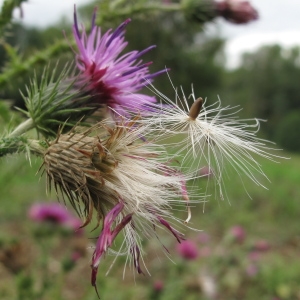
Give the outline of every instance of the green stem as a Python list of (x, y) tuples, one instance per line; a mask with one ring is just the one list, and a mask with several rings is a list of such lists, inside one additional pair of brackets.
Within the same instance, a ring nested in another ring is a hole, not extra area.
[(20, 136), (24, 133), (34, 128), (34, 123), (32, 119), (30, 118), (25, 121), (17, 126), (14, 130), (14, 131), (10, 133), (7, 137), (7, 138), (11, 138)]
[(31, 153), (32, 153), (39, 156), (43, 155), (47, 147), (47, 146), (46, 142), (38, 140), (36, 140), (28, 139), (28, 145)]
[(166, 5), (156, 4), (151, 4), (149, 5), (138, 5), (131, 7), (127, 8), (123, 8), (119, 10), (113, 11), (106, 11), (105, 14), (99, 16), (97, 24), (98, 23), (102, 24), (101, 23), (106, 20), (109, 20), (113, 18), (122, 17), (126, 17), (134, 14), (148, 12), (154, 11), (165, 12), (170, 12), (179, 11), (182, 9), (180, 5), (181, 4), (170, 4)]
[[(181, 6), (182, 5), (173, 3), (172, 5), (171, 3), (166, 5), (162, 4), (156, 4), (142, 5), (138, 5), (128, 8), (128, 10), (131, 14), (143, 12), (152, 11), (157, 11), (168, 12), (177, 11), (181, 10)], [(121, 10), (116, 14), (121, 15), (125, 11), (123, 10)]]
[(1, 157), (18, 152), (24, 152), (28, 154), (31, 153), (38, 156), (42, 156), (46, 150), (47, 146), (46, 142), (37, 140), (32, 140), (27, 138), (27, 137), (23, 135), (21, 136), (5, 137), (0, 139), (0, 157)]
[(5, 137), (0, 139), (0, 157), (2, 157), (8, 154), (10, 154), (18, 152), (24, 152), (26, 149), (27, 142), (27, 138), (23, 136), (16, 136), (14, 137)]
[(13, 11), (16, 7), (20, 7), (22, 2), (24, 2), (27, 0), (5, 0), (2, 7), (0, 14), (0, 30), (2, 31), (6, 24), (7, 24), (11, 21), (13, 13)]

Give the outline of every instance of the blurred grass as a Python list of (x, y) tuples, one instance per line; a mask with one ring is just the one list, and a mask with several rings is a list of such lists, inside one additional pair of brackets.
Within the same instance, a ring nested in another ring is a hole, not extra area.
[[(300, 276), (300, 263), (298, 263), (298, 255), (300, 247), (300, 231), (299, 224), (300, 207), (298, 203), (300, 196), (300, 155), (284, 153), (281, 155), (292, 158), (275, 163), (258, 158), (271, 183), (264, 182), (269, 190), (256, 186), (253, 182), (245, 180), (244, 184), (252, 199), (248, 197), (238, 177), (232, 174), (226, 184), (229, 201), (219, 201), (213, 198), (206, 203), (204, 213), (202, 203), (193, 208), (191, 227), (203, 230), (211, 236), (214, 245), (218, 245), (230, 227), (238, 224), (245, 228), (249, 242), (259, 239), (266, 239), (272, 246), (272, 251), (264, 260), (262, 269), (257, 277), (249, 281), (241, 283), (243, 288), (243, 293), (227, 287), (220, 291), (224, 295), (217, 299), (263, 299), (270, 300), (277, 295), (281, 299), (300, 299), (297, 283)], [(195, 281), (203, 262), (181, 264), (176, 258), (175, 243), (173, 237), (163, 233), (161, 239), (170, 251), (177, 264), (174, 264), (166, 258), (156, 241), (145, 243), (145, 259), (152, 276), (144, 275), (134, 275), (131, 269), (127, 268), (125, 279), (122, 279), (125, 257), (120, 257), (106, 278), (105, 274), (114, 258), (109, 255), (102, 261), (99, 269), (98, 288), (102, 299), (162, 299), (166, 300), (187, 299), (209, 299), (201, 295)], [(29, 206), (34, 202), (44, 200), (55, 201), (55, 196), (47, 197), (45, 191), (45, 178), (36, 173), (41, 163), (39, 159), (33, 159), (31, 167), (24, 156), (13, 155), (0, 160), (1, 172), (0, 176), (1, 204), (0, 222), (2, 230), (1, 235), (2, 241), (12, 238), (17, 240), (27, 239), (33, 253), (38, 253), (33, 244), (38, 242), (30, 234), (31, 223), (26, 217)], [(48, 294), (41, 299), (59, 299), (97, 299), (95, 292), (89, 283), (90, 270), (89, 266), (92, 249), (88, 249), (88, 254), (68, 277), (66, 283), (51, 287)], [(5, 272), (6, 278), (0, 286), (0, 293), (1, 299), (16, 299), (15, 284), (9, 281), (20, 276), (12, 274), (9, 278)], [(164, 289), (159, 296), (153, 292), (153, 284), (158, 279), (164, 281)], [(188, 238), (196, 239), (197, 233), (187, 229), (185, 233)], [(205, 179), (199, 179), (197, 183), (205, 187), (206, 183)], [(69, 244), (65, 244), (61, 249), (62, 254), (68, 248)], [(87, 237), (95, 237), (97, 233), (87, 233)], [(51, 255), (51, 246), (44, 255)], [(185, 213), (179, 212), (180, 217), (185, 218)], [(61, 289), (65, 285), (63, 294), (57, 289)], [(1, 279), (4, 273), (0, 272)]]
[(1, 218), (0, 222), (19, 216), (24, 216), (29, 205), (35, 201), (39, 201), (46, 199), (45, 186), (45, 180), (43, 177), (40, 181), (40, 176), (37, 172), (39, 167), (41, 164), (41, 160), (34, 157), (32, 157), (31, 165), (24, 155), (20, 155), (14, 154), (1, 159), (0, 160), (0, 170), (1, 168), (0, 179), (1, 194), (0, 198), (2, 210), (1, 211)]
[[(281, 162), (276, 163), (259, 158), (257, 159), (261, 164), (264, 171), (271, 182), (264, 180), (263, 183), (267, 189), (258, 186), (249, 180), (245, 179), (244, 183), (245, 187), (251, 198), (249, 198), (239, 178), (236, 174), (230, 174), (230, 179), (225, 182), (227, 192), (230, 203), (227, 201), (220, 201), (210, 200), (205, 206), (205, 211), (201, 217), (207, 228), (216, 227), (219, 222), (227, 227), (233, 224), (238, 223), (252, 228), (253, 232), (259, 232), (263, 234), (274, 232), (275, 227), (277, 232), (281, 232), (285, 235), (290, 234), (292, 235), (299, 232), (296, 220), (300, 212), (300, 207), (297, 200), (300, 199), (300, 190), (299, 186), (300, 178), (300, 156), (287, 153), (281, 155), (291, 158), (286, 160), (283, 159), (277, 160)], [(288, 221), (289, 233), (286, 232), (286, 227)]]

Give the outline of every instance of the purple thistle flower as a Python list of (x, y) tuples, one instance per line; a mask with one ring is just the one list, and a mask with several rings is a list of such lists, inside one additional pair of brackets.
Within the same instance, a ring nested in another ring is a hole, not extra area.
[(78, 230), (82, 224), (80, 219), (72, 215), (65, 207), (58, 203), (35, 203), (29, 208), (28, 214), (29, 218), (37, 222), (47, 222), (62, 226), (74, 230)]
[(252, 263), (253, 264), (249, 264), (246, 268), (245, 270), (247, 275), (250, 277), (252, 277), (252, 278), (256, 276), (259, 270), (258, 269), (257, 265), (256, 265)]
[(219, 1), (215, 2), (216, 7), (216, 11), (218, 15), (223, 17), (228, 21), (235, 24), (245, 24), (258, 19), (259, 17), (257, 10), (252, 6), (250, 2), (246, 1), (238, 0), (226, 0), (224, 1)]
[(131, 20), (127, 19), (114, 31), (109, 30), (102, 35), (101, 28), (95, 25), (96, 11), (95, 9), (92, 19), (90, 34), (87, 34), (83, 25), (81, 33), (78, 26), (76, 10), (74, 12), (74, 19), (73, 32), (77, 46), (79, 51), (76, 56), (76, 60), (77, 66), (80, 71), (79, 80), (79, 84), (83, 84), (97, 96), (98, 103), (107, 106), (111, 109), (122, 115), (126, 115), (126, 111), (129, 111), (141, 113), (150, 104), (156, 102), (155, 97), (148, 96), (143, 94), (137, 93), (141, 88), (151, 82), (152, 78), (166, 71), (164, 70), (160, 71), (153, 74), (149, 74), (148, 66), (152, 63), (143, 63), (139, 58), (144, 54), (156, 46), (151, 46), (141, 51), (132, 51), (120, 56), (120, 54), (128, 44), (124, 39), (125, 27)]
[(232, 237), (234, 241), (235, 241), (241, 244), (243, 243), (246, 237), (246, 233), (243, 227), (239, 225), (236, 225), (231, 228), (230, 227), (229, 233), (230, 237)]
[(254, 247), (255, 250), (261, 252), (268, 252), (266, 251), (270, 250), (271, 246), (268, 241), (264, 240), (259, 240), (255, 242)]
[(153, 287), (155, 292), (161, 292), (164, 288), (164, 282), (160, 280), (158, 280), (154, 282)]
[(198, 240), (201, 244), (205, 244), (209, 243), (210, 239), (210, 237), (207, 233), (203, 232), (201, 232), (198, 236)]
[(187, 260), (192, 260), (196, 259), (199, 255), (199, 252), (196, 244), (191, 240), (186, 240), (177, 245), (177, 251), (180, 256)]

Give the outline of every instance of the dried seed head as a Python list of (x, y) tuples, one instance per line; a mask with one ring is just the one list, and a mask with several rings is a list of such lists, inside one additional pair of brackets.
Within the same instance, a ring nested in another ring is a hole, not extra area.
[(161, 212), (169, 205), (168, 201), (174, 201), (178, 194), (182, 194), (182, 187), (185, 180), (183, 176), (168, 166), (168, 158), (163, 158), (161, 149), (157, 149), (156, 145), (150, 143), (141, 138), (147, 133), (147, 127), (137, 125), (138, 116), (130, 122), (119, 124), (112, 128), (103, 122), (83, 133), (72, 132), (59, 135), (57, 139), (51, 143), (44, 155), (44, 166), (48, 181), (48, 187), (54, 186), (57, 193), (59, 191), (68, 198), (77, 213), (85, 218), (84, 226), (90, 222), (95, 208), (99, 222), (110, 209), (119, 203), (122, 198), (125, 204), (124, 215), (131, 213), (140, 214), (148, 214), (149, 206), (158, 206), (155, 210)]
[[(118, 196), (116, 192), (105, 185), (105, 175), (111, 174), (117, 163), (100, 142), (98, 137), (93, 137), (87, 136), (87, 133), (72, 133), (59, 136), (49, 147), (44, 156), (44, 165), (48, 180), (48, 187), (53, 183), (56, 191), (60, 190), (70, 201), (72, 205), (79, 215), (84, 215), (86, 219), (84, 225), (88, 224), (92, 217), (94, 207), (98, 214), (98, 220), (102, 219), (104, 208), (118, 202)], [(81, 210), (80, 199), (84, 206), (83, 213)]]
[[(170, 164), (170, 158), (163, 148), (147, 140), (147, 135), (151, 129), (149, 125), (137, 124), (140, 117), (136, 117), (132, 120), (116, 124), (112, 127), (104, 121), (82, 133), (73, 132), (59, 135), (57, 139), (51, 143), (44, 155), (44, 166), (49, 185), (53, 184), (57, 192), (61, 191), (69, 200), (79, 215), (83, 215), (86, 219), (83, 226), (87, 225), (92, 220), (93, 210), (97, 213), (98, 223), (103, 220), (102, 230), (97, 241), (92, 260), (92, 285), (96, 287), (96, 279), (98, 268), (101, 258), (113, 244), (115, 238), (122, 232), (125, 241), (118, 252), (127, 252), (130, 261), (139, 274), (143, 272), (140, 263), (140, 259), (143, 254), (140, 234), (147, 238), (158, 238), (157, 228), (162, 227), (169, 231), (180, 243), (184, 236), (172, 225), (177, 222), (183, 223), (172, 214), (171, 203), (185, 208), (190, 202), (186, 187), (187, 177)], [(189, 215), (187, 221), (190, 219), (190, 211), (188, 206)]]

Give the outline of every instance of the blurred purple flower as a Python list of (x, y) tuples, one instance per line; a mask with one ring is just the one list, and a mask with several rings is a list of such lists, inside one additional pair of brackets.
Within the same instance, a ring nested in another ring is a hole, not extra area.
[(210, 247), (206, 246), (204, 248), (203, 246), (200, 250), (199, 255), (202, 257), (209, 257), (211, 255), (212, 251)]
[(197, 258), (199, 256), (199, 252), (197, 246), (193, 241), (189, 240), (184, 240), (186, 241), (183, 241), (179, 244), (177, 244), (177, 251), (179, 255), (185, 259), (189, 260), (193, 260)]
[(204, 177), (211, 177), (215, 174), (213, 174), (213, 170), (208, 166), (203, 166), (205, 167), (200, 168), (199, 172), (199, 176)]
[(258, 267), (254, 264), (249, 264), (246, 268), (246, 274), (250, 277), (255, 277), (257, 275), (258, 271)]
[(251, 251), (248, 255), (248, 259), (251, 261), (256, 261), (260, 260), (261, 256), (261, 253), (257, 251)]
[(71, 256), (71, 260), (74, 262), (76, 262), (83, 256), (81, 252), (79, 251), (74, 251)]
[(205, 244), (209, 242), (210, 241), (210, 237), (207, 233), (203, 232), (201, 232), (198, 236), (198, 240), (201, 244)]
[(164, 286), (164, 285), (163, 281), (159, 280), (158, 280), (154, 282), (153, 287), (155, 292), (161, 292), (163, 290)]
[(269, 245), (268, 241), (264, 240), (260, 240), (256, 241), (254, 245), (254, 249), (257, 251), (264, 252), (268, 251), (270, 248), (270, 243)]
[(244, 228), (242, 226), (236, 225), (237, 226), (233, 226), (229, 231), (230, 236), (237, 242), (239, 243), (243, 243), (245, 239), (246, 235)]
[(72, 215), (65, 207), (58, 203), (46, 203), (40, 202), (42, 203), (36, 203), (31, 206), (28, 213), (29, 218), (37, 222), (46, 222), (51, 223), (65, 227), (77, 231), (82, 224), (80, 219)]
[(152, 63), (146, 63), (142, 64), (140, 57), (156, 46), (151, 46), (141, 51), (133, 51), (120, 55), (128, 43), (124, 39), (125, 28), (131, 20), (127, 19), (113, 31), (109, 30), (105, 33), (101, 35), (101, 28), (95, 25), (96, 13), (95, 9), (91, 23), (91, 30), (90, 35), (86, 33), (85, 28), (81, 25), (81, 33), (78, 26), (76, 11), (75, 9), (74, 16), (73, 34), (79, 51), (76, 56), (76, 60), (77, 66), (80, 71), (79, 82), (84, 85), (96, 95), (98, 104), (107, 106), (122, 115), (126, 115), (126, 111), (143, 112), (148, 104), (156, 102), (156, 98), (136, 92), (153, 80), (153, 77), (165, 72), (166, 70), (159, 71), (153, 74), (149, 74), (148, 66)]
[(259, 16), (257, 11), (248, 1), (234, 0), (226, 0), (224, 1), (219, 1), (215, 3), (216, 7), (216, 10), (218, 15), (223, 17), (228, 21), (235, 24), (245, 24), (258, 19)]

